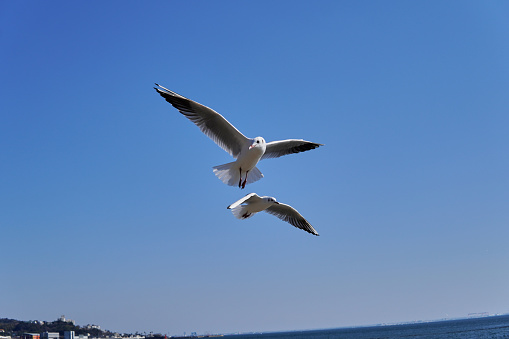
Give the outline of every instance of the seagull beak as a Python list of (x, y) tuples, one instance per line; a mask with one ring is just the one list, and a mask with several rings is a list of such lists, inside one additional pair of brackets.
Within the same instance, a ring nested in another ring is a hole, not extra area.
[(281, 204), (279, 202), (276, 201), (273, 203), (277, 204)]
[(255, 144), (251, 144), (253, 145), (249, 146), (249, 149), (251, 149), (257, 145)]

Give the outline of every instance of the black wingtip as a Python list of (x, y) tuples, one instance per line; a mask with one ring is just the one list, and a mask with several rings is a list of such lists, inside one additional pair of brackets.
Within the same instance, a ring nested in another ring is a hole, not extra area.
[(160, 87), (160, 85), (156, 83), (154, 84), (159, 87)]

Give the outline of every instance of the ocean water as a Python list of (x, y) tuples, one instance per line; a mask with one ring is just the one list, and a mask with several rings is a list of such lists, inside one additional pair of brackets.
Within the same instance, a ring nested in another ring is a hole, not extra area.
[(256, 338), (265, 339), (397, 339), (401, 338), (412, 339), (434, 338), (443, 339), (477, 339), (500, 338), (509, 338), (509, 315), (504, 315), (500, 316), (493, 316), (478, 318), (473, 318), (420, 323), (380, 326), (362, 327), (318, 330), (286, 332), (227, 335), (222, 338), (226, 339), (252, 339)]

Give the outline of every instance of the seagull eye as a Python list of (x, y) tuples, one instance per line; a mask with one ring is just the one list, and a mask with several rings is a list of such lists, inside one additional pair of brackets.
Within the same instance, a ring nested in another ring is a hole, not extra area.
[(258, 143), (259, 143), (259, 140), (255, 141)]

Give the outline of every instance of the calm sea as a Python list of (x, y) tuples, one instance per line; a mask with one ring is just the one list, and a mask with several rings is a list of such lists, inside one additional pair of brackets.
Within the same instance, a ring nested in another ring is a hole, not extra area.
[(476, 318), (409, 324), (364, 327), (303, 331), (230, 335), (222, 337), (225, 339), (246, 339), (250, 338), (271, 339), (372, 339), (395, 339), (402, 338), (415, 339), (426, 338), (455, 339), (459, 338), (464, 339), (509, 338), (509, 315)]

